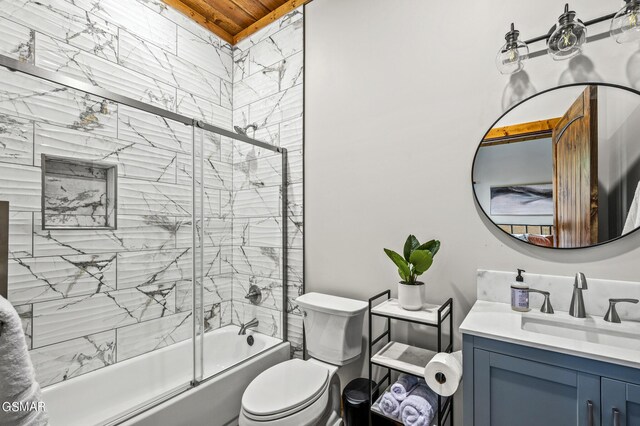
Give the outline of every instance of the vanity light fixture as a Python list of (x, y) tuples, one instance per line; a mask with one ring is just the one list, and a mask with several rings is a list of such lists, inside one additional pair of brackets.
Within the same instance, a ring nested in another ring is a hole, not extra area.
[(505, 36), (506, 43), (501, 47), (496, 57), (496, 65), (500, 73), (505, 75), (512, 74), (521, 71), (524, 67), (523, 61), (528, 58), (529, 50), (527, 44), (520, 40), (519, 37), (520, 32), (516, 30), (513, 23), (511, 23), (511, 29)]
[(586, 42), (587, 29), (583, 22), (576, 18), (576, 12), (569, 10), (569, 5), (566, 3), (564, 13), (559, 17), (558, 21), (547, 41), (548, 54), (555, 60), (563, 60), (571, 58), (581, 53), (583, 46)]
[(625, 0), (625, 4), (615, 15), (611, 22), (610, 33), (613, 38), (620, 44), (640, 40), (640, 0)]
[[(559, 17), (558, 22), (548, 33), (523, 41), (519, 40), (519, 33), (511, 24), (511, 30), (504, 38), (508, 41), (499, 51), (496, 60), (496, 65), (501, 74), (512, 74), (524, 68), (523, 60), (539, 56), (545, 53), (537, 51), (530, 54), (528, 46), (541, 41), (545, 41), (547, 46), (547, 52), (554, 60), (558, 61), (571, 58), (581, 53), (583, 47), (587, 40), (587, 27), (607, 21), (611, 21), (609, 34), (619, 43), (625, 43), (635, 41), (640, 41), (640, 0), (625, 0), (625, 6), (617, 12), (606, 15), (584, 22), (576, 18), (576, 12), (569, 10), (569, 4), (565, 5), (564, 13)], [(602, 38), (601, 33), (593, 37)]]

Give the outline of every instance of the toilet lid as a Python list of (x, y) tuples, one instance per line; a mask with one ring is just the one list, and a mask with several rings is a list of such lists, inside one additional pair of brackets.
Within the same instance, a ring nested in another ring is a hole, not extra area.
[(263, 417), (267, 416), (272, 417), (280, 414), (287, 415), (294, 409), (302, 409), (316, 401), (325, 389), (329, 378), (329, 373), (327, 369), (317, 364), (297, 359), (293, 359), (276, 365), (264, 371), (251, 382), (245, 391), (242, 398), (242, 405), (245, 412), (253, 416)]

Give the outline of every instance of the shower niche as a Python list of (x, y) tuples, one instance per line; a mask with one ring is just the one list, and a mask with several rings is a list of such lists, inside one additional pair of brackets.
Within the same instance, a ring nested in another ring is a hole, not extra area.
[(117, 165), (42, 154), (41, 162), (42, 166), (42, 230), (117, 229)]

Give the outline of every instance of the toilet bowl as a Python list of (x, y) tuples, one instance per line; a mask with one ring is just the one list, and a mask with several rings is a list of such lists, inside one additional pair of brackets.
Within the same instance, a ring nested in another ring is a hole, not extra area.
[(239, 426), (305, 426), (310, 425), (337, 426), (342, 424), (340, 413), (340, 383), (337, 371), (339, 366), (355, 361), (361, 355), (362, 325), (367, 306), (365, 302), (317, 293), (308, 293), (297, 298), (296, 301), (303, 311), (303, 321), (307, 337), (307, 349), (312, 358), (305, 361), (298, 359), (291, 359), (265, 370), (249, 384), (242, 397), (242, 406), (239, 418)]
[(242, 399), (242, 409), (239, 421), (240, 426), (299, 426), (323, 424), (328, 425), (340, 425), (340, 414), (332, 416), (337, 401), (337, 409), (339, 414), (339, 381), (337, 374), (337, 367), (312, 359), (305, 361), (297, 359), (291, 359), (266, 370), (253, 381), (246, 390)]

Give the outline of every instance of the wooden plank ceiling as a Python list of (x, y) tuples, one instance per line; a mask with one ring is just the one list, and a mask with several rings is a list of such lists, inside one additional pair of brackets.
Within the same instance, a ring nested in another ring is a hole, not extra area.
[(263, 28), (298, 7), (311, 0), (162, 0), (168, 5), (185, 14), (229, 43), (234, 44)]

